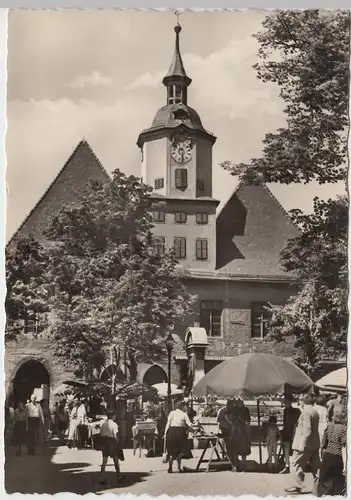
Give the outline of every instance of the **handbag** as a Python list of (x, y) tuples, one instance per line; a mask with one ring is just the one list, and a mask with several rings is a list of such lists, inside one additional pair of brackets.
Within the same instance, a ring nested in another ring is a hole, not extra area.
[(169, 461), (169, 457), (167, 452), (166, 449), (166, 437), (164, 437), (164, 448), (162, 458), (162, 463), (167, 463)]

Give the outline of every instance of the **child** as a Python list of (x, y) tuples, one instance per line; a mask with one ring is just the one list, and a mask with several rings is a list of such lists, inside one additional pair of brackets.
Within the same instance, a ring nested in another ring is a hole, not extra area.
[(107, 411), (107, 420), (102, 424), (100, 432), (101, 442), (102, 459), (101, 472), (101, 479), (100, 484), (106, 485), (107, 483), (104, 477), (107, 463), (109, 456), (113, 459), (117, 476), (117, 481), (121, 480), (120, 470), (118, 457), (122, 454), (120, 448), (118, 441), (118, 427), (115, 421), (115, 413), (112, 411)]
[(268, 465), (271, 470), (272, 466), (272, 459), (274, 456), (274, 463), (277, 467), (277, 445), (279, 437), (279, 430), (277, 424), (277, 416), (271, 415), (268, 421), (266, 435), (266, 441), (268, 456)]

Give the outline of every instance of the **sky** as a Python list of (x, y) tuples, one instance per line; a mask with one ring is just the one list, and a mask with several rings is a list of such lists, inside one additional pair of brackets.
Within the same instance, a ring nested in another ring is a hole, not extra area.
[[(173, 29), (177, 19), (172, 11), (70, 10), (10, 10), (8, 24), (8, 44), (7, 133), (6, 142), (7, 164), (7, 240), (13, 234), (53, 180), (81, 139), (86, 139), (108, 172), (118, 168), (127, 174), (141, 175), (140, 151), (135, 144), (139, 133), (150, 126), (158, 109), (166, 103), (166, 88), (161, 84), (173, 57), (175, 35)], [(252, 66), (256, 61), (258, 44), (251, 34), (260, 31), (266, 14), (262, 11), (185, 12), (178, 17), (183, 29), (180, 36), (180, 46), (186, 71), (193, 81), (189, 89), (188, 104), (198, 112), (205, 128), (218, 137), (213, 152), (213, 196), (224, 203), (238, 184), (238, 179), (231, 176), (220, 167), (222, 161), (245, 162), (260, 154), (264, 135), (284, 125), (283, 102), (279, 96), (279, 88), (273, 84), (259, 81)], [(314, 183), (307, 185), (269, 185), (270, 189), (285, 209), (300, 208), (308, 213), (312, 210), (314, 196), (329, 198), (343, 192), (341, 184), (320, 186)]]

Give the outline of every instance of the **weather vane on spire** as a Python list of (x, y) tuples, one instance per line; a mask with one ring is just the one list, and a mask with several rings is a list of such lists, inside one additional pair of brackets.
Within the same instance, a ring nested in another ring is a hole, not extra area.
[(179, 16), (184, 12), (176, 10), (175, 13), (175, 14), (177, 18), (177, 23), (179, 26)]

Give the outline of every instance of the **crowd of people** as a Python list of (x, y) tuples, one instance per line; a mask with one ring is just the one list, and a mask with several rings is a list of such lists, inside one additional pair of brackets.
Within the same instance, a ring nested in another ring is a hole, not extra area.
[[(305, 471), (309, 467), (315, 479), (316, 492), (317, 496), (341, 494), (345, 485), (346, 453), (346, 406), (341, 397), (337, 397), (328, 402), (325, 397), (307, 394), (300, 397), (298, 405), (294, 405), (292, 397), (285, 396), (282, 426), (278, 425), (277, 414), (271, 414), (263, 426), (267, 450), (269, 470), (274, 468), (284, 474), (290, 473), (294, 483), (285, 490), (289, 493), (300, 493), (303, 487)], [(168, 413), (164, 401), (159, 401), (138, 412), (131, 403), (120, 400), (115, 402), (113, 410), (107, 411), (107, 403), (100, 400), (98, 411), (104, 414), (95, 448), (102, 451), (101, 482), (106, 482), (104, 477), (107, 460), (110, 456), (114, 461), (118, 482), (123, 479), (120, 473), (119, 461), (124, 459), (123, 449), (130, 438), (138, 438), (133, 432), (136, 421), (152, 421), (156, 423), (155, 434), (157, 446), (153, 448), (146, 439), (147, 456), (163, 456), (163, 461), (168, 463), (168, 473), (173, 473), (174, 462), (178, 472), (183, 472), (181, 464), (183, 459), (192, 457), (191, 434), (199, 430), (199, 423), (193, 419), (197, 415), (187, 400), (174, 401), (173, 410)], [(28, 454), (33, 455), (41, 443), (44, 447), (49, 436), (57, 436), (61, 444), (70, 447), (85, 448), (88, 444), (87, 423), (92, 420), (87, 399), (76, 397), (65, 398), (57, 402), (50, 408), (46, 401), (38, 401), (34, 394), (27, 403), (19, 403), (11, 418), (11, 441), (16, 447), (16, 452), (19, 456), (26, 445)], [(241, 399), (231, 399), (219, 410), (217, 416), (218, 432), (223, 441), (223, 448), (233, 467), (238, 472), (245, 470), (247, 457), (251, 454), (251, 443), (250, 412)]]
[(328, 404), (324, 396), (315, 397), (311, 394), (306, 394), (301, 401), (300, 413), (295, 427), (291, 444), (291, 450), (292, 454), (290, 464), (293, 480), (293, 484), (285, 489), (287, 493), (299, 494), (303, 488), (306, 469), (308, 465), (315, 479), (315, 492), (316, 496), (333, 495), (341, 495), (345, 490), (347, 419), (347, 409), (341, 397), (333, 399)]

